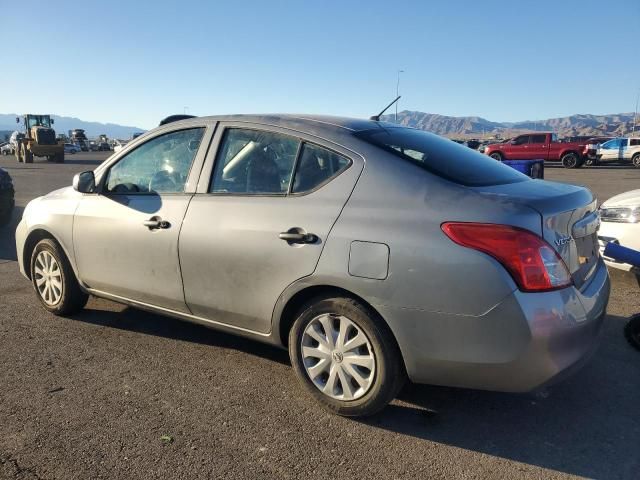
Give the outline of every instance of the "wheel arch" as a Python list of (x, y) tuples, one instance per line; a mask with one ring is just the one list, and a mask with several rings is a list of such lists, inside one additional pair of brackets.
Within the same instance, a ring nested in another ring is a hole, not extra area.
[(22, 258), (25, 274), (31, 281), (31, 258), (36, 245), (43, 239), (50, 239), (56, 242), (63, 251), (73, 270), (77, 279), (77, 273), (73, 259), (73, 258), (69, 253), (62, 242), (53, 234), (49, 230), (39, 227), (34, 229), (27, 235), (22, 252)]
[(307, 302), (312, 299), (318, 297), (330, 297), (334, 296), (351, 298), (362, 304), (373, 316), (377, 317), (383, 327), (386, 328), (393, 341), (402, 360), (402, 365), (406, 369), (404, 358), (398, 341), (389, 324), (375, 307), (362, 297), (344, 288), (328, 284), (307, 286), (295, 292), (285, 303), (279, 314), (276, 313), (276, 320), (273, 331), (275, 340), (287, 349), (289, 332), (295, 320), (295, 315), (300, 308)]

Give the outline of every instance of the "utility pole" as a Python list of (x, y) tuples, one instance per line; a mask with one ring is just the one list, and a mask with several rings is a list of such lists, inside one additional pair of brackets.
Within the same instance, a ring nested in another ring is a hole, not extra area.
[[(396, 97), (399, 97), (400, 73), (404, 73), (404, 70), (398, 70), (397, 73), (397, 82), (396, 93)], [(396, 102), (395, 109), (395, 122), (397, 125), (398, 121), (398, 102)]]
[(636, 99), (636, 103), (635, 107), (633, 124), (632, 133), (636, 133), (635, 132), (637, 121), (638, 108), (640, 99), (640, 89), (639, 87)]

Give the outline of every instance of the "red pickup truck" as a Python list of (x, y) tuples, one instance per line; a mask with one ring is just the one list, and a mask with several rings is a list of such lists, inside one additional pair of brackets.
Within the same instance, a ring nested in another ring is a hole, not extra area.
[(546, 161), (560, 161), (565, 168), (574, 168), (581, 167), (584, 163), (585, 159), (583, 153), (586, 142), (558, 142), (556, 134), (551, 133), (532, 133), (520, 135), (503, 143), (490, 144), (486, 148), (484, 153), (497, 160), (507, 160), (542, 159)]

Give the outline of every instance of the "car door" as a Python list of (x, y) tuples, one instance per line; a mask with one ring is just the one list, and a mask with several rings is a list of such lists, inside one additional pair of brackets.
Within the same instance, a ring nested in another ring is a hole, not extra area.
[(272, 312), (281, 293), (293, 282), (313, 273), (331, 229), (353, 189), (364, 164), (361, 157), (338, 146), (287, 129), (227, 123), (216, 134), (212, 145), (217, 145), (217, 154), (210, 153), (198, 186), (198, 192), (190, 203), (181, 232), (179, 248), (186, 302), (194, 315), (208, 320), (263, 333), (270, 332)]
[(620, 149), (621, 139), (613, 139), (603, 143), (600, 147), (599, 152), (601, 156), (599, 160), (602, 161), (614, 161), (618, 159)]
[(194, 191), (206, 147), (206, 127), (202, 124), (178, 130), (167, 127), (154, 136), (128, 150), (99, 174), (97, 192), (83, 197), (75, 214), (73, 230), (74, 253), (80, 278), (91, 289), (144, 303), (179, 311), (187, 312), (182, 286), (178, 253), (178, 237), (184, 215)]
[(527, 146), (527, 150), (528, 154), (527, 159), (532, 159), (530, 160), (539, 159), (546, 160), (549, 148), (549, 144), (547, 141), (548, 136), (545, 134), (532, 134), (530, 138), (529, 144)]
[(529, 159), (529, 135), (520, 135), (511, 141), (509, 148), (509, 153), (506, 159), (513, 160)]

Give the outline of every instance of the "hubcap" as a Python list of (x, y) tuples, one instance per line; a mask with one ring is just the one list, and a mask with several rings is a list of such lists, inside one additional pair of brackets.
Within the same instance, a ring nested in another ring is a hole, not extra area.
[(45, 250), (39, 252), (35, 260), (34, 273), (35, 281), (38, 292), (43, 301), (48, 305), (52, 306), (57, 304), (60, 300), (62, 296), (63, 286), (62, 274), (58, 263), (52, 254)]
[(302, 360), (307, 374), (317, 388), (329, 397), (340, 400), (355, 400), (366, 394), (372, 386), (375, 376), (376, 361), (370, 341), (363, 331), (352, 321), (344, 316), (333, 314), (323, 314), (313, 319), (304, 330), (301, 343)]

